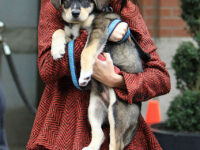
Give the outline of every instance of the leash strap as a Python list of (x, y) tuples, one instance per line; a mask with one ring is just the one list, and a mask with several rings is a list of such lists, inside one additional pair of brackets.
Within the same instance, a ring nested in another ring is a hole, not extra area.
[[(69, 64), (70, 70), (72, 81), (75, 87), (80, 90), (87, 90), (91, 87), (89, 85), (83, 88), (79, 86), (76, 74), (76, 70), (74, 60), (74, 40), (73, 40), (69, 42), (68, 45), (68, 50)], [(120, 19), (116, 19), (114, 20), (110, 23), (110, 24), (108, 28), (108, 39), (112, 33), (117, 25), (122, 21)], [(127, 32), (123, 38), (123, 39), (118, 42), (119, 43), (121, 43), (125, 41), (129, 37), (130, 33), (129, 27), (127, 31)]]
[(151, 57), (150, 56), (148, 53), (144, 52), (140, 45), (139, 45), (137, 41), (133, 35), (134, 34), (130, 33), (130, 36), (132, 40), (135, 44), (137, 50), (141, 59), (146, 63), (150, 60)]
[(87, 86), (83, 88), (79, 86), (76, 74), (76, 70), (74, 60), (74, 40), (73, 40), (69, 42), (68, 45), (68, 56), (69, 60), (70, 72), (72, 80), (73, 83), (76, 88), (80, 90), (88, 90), (89, 88), (89, 86)]
[(73, 83), (76, 88), (80, 89), (79, 85), (78, 84), (76, 74), (74, 60), (74, 40), (73, 40), (69, 42), (68, 45), (68, 52), (69, 62), (71, 77), (72, 77), (72, 81)]

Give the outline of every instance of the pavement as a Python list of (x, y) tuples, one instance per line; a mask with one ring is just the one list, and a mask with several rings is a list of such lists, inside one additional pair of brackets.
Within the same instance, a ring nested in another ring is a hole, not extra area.
[(7, 140), (8, 142), (9, 150), (26, 150), (26, 145), (29, 138), (32, 126), (34, 119), (34, 115), (29, 112), (26, 107), (20, 107), (22, 108), (11, 109), (7, 109), (6, 115), (6, 119), (5, 123)]
[(11, 149), (9, 150), (26, 150), (25, 147), (21, 147), (14, 146), (9, 148)]

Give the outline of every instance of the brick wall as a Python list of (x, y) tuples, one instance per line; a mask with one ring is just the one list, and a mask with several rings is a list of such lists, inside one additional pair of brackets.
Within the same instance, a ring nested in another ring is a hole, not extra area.
[(188, 31), (186, 23), (184, 22), (180, 16), (181, 15), (180, 0), (138, 0), (144, 19), (147, 25), (151, 35), (154, 37), (185, 37), (190, 36)]

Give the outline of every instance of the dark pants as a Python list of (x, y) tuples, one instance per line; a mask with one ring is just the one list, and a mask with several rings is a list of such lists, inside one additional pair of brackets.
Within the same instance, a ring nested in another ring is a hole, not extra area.
[(4, 119), (6, 106), (5, 102), (5, 98), (3, 94), (2, 88), (1, 87), (1, 83), (0, 85), (0, 150), (8, 150), (8, 148), (6, 138), (4, 126)]

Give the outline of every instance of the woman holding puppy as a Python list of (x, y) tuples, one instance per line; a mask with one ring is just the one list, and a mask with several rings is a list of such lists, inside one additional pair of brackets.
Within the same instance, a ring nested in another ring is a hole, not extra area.
[[(90, 126), (88, 122), (87, 114), (89, 99), (89, 91), (81, 91), (75, 88), (71, 80), (67, 53), (59, 60), (54, 61), (50, 53), (51, 49), (51, 37), (55, 30), (63, 28), (63, 23), (61, 17), (61, 11), (53, 6), (50, 0), (42, 0), (41, 5), (40, 18), (38, 30), (38, 43), (39, 45), (38, 60), (39, 71), (42, 79), (46, 84), (34, 123), (27, 147), (28, 150), (46, 149), (55, 150), (80, 150), (89, 144), (91, 139), (90, 134)], [(144, 51), (149, 54), (151, 58), (149, 62), (143, 64), (144, 72), (136, 74), (130, 74), (125, 72), (115, 73), (113, 64), (109, 54), (105, 54), (106, 61), (97, 60), (95, 63), (94, 68), (93, 78), (101, 82), (110, 87), (114, 88), (117, 95), (127, 103), (142, 102), (150, 99), (156, 96), (162, 95), (170, 91), (170, 81), (168, 72), (165, 68), (165, 64), (161, 61), (156, 51), (156, 48), (151, 38), (137, 6), (135, 3), (129, 0), (122, 6), (120, 0), (110, 0), (110, 5), (113, 9), (113, 11), (121, 15), (123, 22), (117, 26), (109, 39), (111, 41), (116, 42), (122, 39), (127, 30), (127, 23), (130, 30), (133, 32), (136, 39)], [(129, 150), (158, 150), (162, 149), (157, 140), (151, 132), (149, 127), (140, 114), (138, 129), (133, 139), (126, 149)], [(80, 62), (80, 55), (87, 39), (87, 35), (86, 31), (82, 30), (80, 35), (75, 42), (75, 63), (78, 70)], [(104, 132), (106, 136), (105, 141), (100, 150), (109, 150), (109, 129), (104, 126)]]

